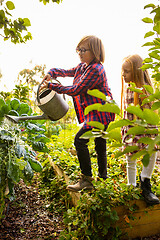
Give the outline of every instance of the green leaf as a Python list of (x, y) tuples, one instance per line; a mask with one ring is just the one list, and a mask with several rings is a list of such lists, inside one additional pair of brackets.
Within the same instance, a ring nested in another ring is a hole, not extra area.
[(5, 12), (2, 10), (0, 10), (0, 17), (3, 19), (5, 16)]
[(134, 160), (132, 161), (136, 160), (147, 153), (146, 150), (141, 150), (137, 152), (133, 154), (132, 153), (131, 160)]
[(158, 50), (156, 50), (151, 52), (150, 51), (149, 56), (158, 60), (160, 60), (160, 57), (158, 53), (160, 53)]
[(4, 106), (6, 104), (4, 100), (2, 99), (0, 99), (0, 107), (1, 109), (3, 105)]
[(16, 99), (11, 100), (10, 104), (13, 110), (17, 110), (18, 109), (20, 105), (20, 101), (19, 100), (15, 98)]
[(142, 91), (143, 88), (132, 87), (128, 87), (128, 89), (130, 89), (132, 91), (139, 93), (143, 93), (143, 89)]
[(112, 139), (116, 140), (117, 141), (121, 142), (122, 138), (121, 140), (121, 129), (119, 128), (115, 128), (117, 129), (112, 129), (111, 131), (107, 133), (106, 137)]
[(160, 109), (160, 101), (158, 102), (154, 102), (151, 109), (154, 111), (155, 110)]
[(142, 45), (143, 46), (154, 46), (154, 43), (152, 42), (148, 42)]
[(97, 110), (98, 112), (98, 110), (101, 106), (101, 104), (100, 103), (96, 103), (91, 105), (90, 105), (85, 108), (84, 114), (86, 115), (90, 112), (94, 110)]
[(147, 167), (149, 163), (150, 159), (150, 155), (148, 153), (144, 155), (142, 159), (142, 164), (143, 162), (144, 167)]
[(101, 123), (97, 121), (91, 121), (86, 123), (88, 124), (88, 125), (99, 129), (104, 130), (105, 126)]
[(148, 124), (157, 125), (159, 122), (159, 118), (157, 114), (153, 111), (150, 109), (144, 109), (143, 114), (143, 119), (145, 119)]
[(9, 161), (8, 169), (7, 173), (9, 178), (11, 178), (13, 182), (17, 183), (20, 179), (19, 174), (19, 168), (17, 164), (12, 161)]
[[(144, 64), (141, 68), (143, 71), (150, 68), (153, 68), (153, 65), (151, 64)], [(147, 46), (147, 45), (146, 44), (146, 46)]]
[(145, 128), (141, 126), (133, 126), (135, 127), (131, 127), (128, 131), (126, 135), (131, 135), (129, 134), (134, 135), (139, 135), (144, 134), (145, 130)]
[(113, 129), (125, 126), (131, 125), (132, 123), (132, 122), (126, 119), (120, 119), (120, 120), (112, 122), (110, 122), (108, 126), (107, 131), (109, 131)]
[(154, 91), (153, 90), (152, 86), (148, 85), (143, 85), (143, 86), (146, 90), (148, 93), (153, 94)]
[(26, 114), (29, 112), (30, 108), (28, 104), (26, 103), (21, 103), (18, 110), (19, 114), (19, 115)]
[(150, 8), (150, 7), (154, 9), (156, 6), (153, 4), (148, 4), (144, 6), (144, 9), (149, 8)]
[(11, 10), (15, 9), (15, 6), (13, 2), (12, 1), (8, 1), (7, 0), (6, 5), (9, 10)]
[(138, 141), (138, 143), (151, 144), (153, 141), (151, 138), (147, 137), (141, 137)]
[(41, 172), (43, 168), (40, 162), (32, 158), (28, 158), (30, 159), (28, 160), (33, 170), (37, 172)]
[(8, 113), (8, 115), (17, 116), (19, 116), (18, 112), (15, 110), (10, 110)]
[(30, 20), (27, 18), (23, 18), (24, 23), (22, 24), (27, 27), (30, 26), (31, 26)]
[(158, 21), (157, 23), (156, 21), (155, 27), (154, 25), (153, 30), (157, 32), (159, 35), (160, 33), (160, 21)]
[(88, 90), (87, 93), (92, 96), (102, 99), (102, 100), (106, 101), (106, 95), (98, 90), (99, 89), (95, 89), (91, 90)]
[(98, 111), (103, 112), (109, 112), (114, 113), (119, 115), (120, 113), (120, 108), (115, 104), (111, 103), (107, 103), (105, 104), (100, 106), (98, 110)]
[(126, 110), (126, 111), (139, 117), (139, 118), (143, 118), (143, 114), (142, 110), (141, 110), (139, 105), (135, 106), (133, 105), (129, 105), (129, 106)]
[(91, 131), (87, 131), (87, 132), (83, 134), (80, 138), (84, 139), (82, 138), (87, 139), (98, 137), (102, 137), (102, 133), (99, 133), (95, 134), (95, 133)]
[(146, 17), (142, 19), (143, 22), (148, 23), (153, 23), (153, 20), (150, 18)]
[(118, 151), (115, 155), (115, 157), (119, 157), (125, 154), (130, 153), (131, 153), (138, 150), (139, 148), (140, 147), (133, 145), (135, 146), (129, 146), (125, 147), (124, 151)]
[(153, 62), (153, 59), (151, 58), (145, 58), (144, 61), (144, 63), (149, 63)]
[(151, 31), (150, 31), (146, 33), (144, 37), (145, 38), (149, 37), (154, 35), (155, 33)]

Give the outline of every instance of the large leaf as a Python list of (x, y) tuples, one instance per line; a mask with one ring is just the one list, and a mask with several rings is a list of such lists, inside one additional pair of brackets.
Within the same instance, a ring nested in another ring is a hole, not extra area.
[(135, 127), (131, 127), (128, 131), (126, 135), (139, 135), (144, 134), (145, 130), (145, 127), (139, 126), (133, 126)]
[(98, 111), (103, 112), (109, 112), (114, 113), (119, 115), (120, 113), (120, 109), (116, 104), (112, 103), (107, 103), (105, 104), (100, 106), (98, 110)]
[(147, 137), (141, 137), (138, 141), (138, 143), (151, 144), (153, 141), (151, 138)]
[(132, 153), (131, 160), (133, 160), (133, 161), (138, 159), (142, 156), (143, 156), (148, 152), (145, 150), (141, 150), (137, 152), (133, 154)]
[(20, 105), (20, 101), (19, 100), (15, 98), (16, 99), (12, 99), (10, 103), (11, 106), (13, 110), (17, 110), (18, 109)]
[(88, 90), (87, 93), (92, 96), (102, 99), (102, 100), (106, 101), (106, 95), (98, 90), (99, 89), (95, 89), (91, 90)]
[(139, 105), (135, 106), (133, 105), (129, 105), (129, 107), (125, 110), (128, 112), (135, 115), (140, 118), (143, 118), (143, 114), (142, 110), (141, 110)]
[(105, 126), (101, 123), (97, 121), (91, 121), (86, 123), (88, 124), (88, 125), (98, 129), (104, 130)]
[(100, 103), (97, 103), (90, 105), (85, 108), (84, 114), (86, 115), (90, 112), (94, 110), (97, 110), (98, 111), (101, 106), (101, 104)]
[(37, 172), (41, 172), (43, 168), (40, 162), (32, 158), (31, 158), (28, 160), (33, 170)]
[(151, 94), (153, 94), (154, 91), (153, 90), (152, 86), (148, 85), (143, 85), (143, 86), (147, 91), (148, 92)]
[(152, 106), (152, 110), (155, 110), (160, 109), (160, 101), (158, 102), (154, 102)]
[[(89, 139), (95, 137), (95, 136), (92, 131), (88, 131), (86, 132), (82, 135), (81, 136), (80, 138), (83, 139)], [(102, 134), (101, 133), (101, 135), (102, 135)]]
[(150, 159), (150, 155), (148, 153), (144, 155), (142, 159), (142, 164), (143, 162), (144, 167), (147, 167), (149, 163)]
[(150, 109), (144, 109), (143, 114), (143, 119), (145, 119), (148, 124), (157, 125), (159, 122), (159, 118), (157, 114), (153, 111)]
[(115, 155), (115, 157), (119, 157), (125, 154), (130, 153), (131, 153), (138, 150), (139, 148), (139, 147), (135, 145), (133, 146), (129, 146), (125, 147), (124, 151), (118, 151)]
[(125, 126), (131, 125), (132, 123), (132, 122), (126, 119), (120, 119), (120, 120), (112, 122), (110, 122), (108, 126), (107, 131), (109, 131), (113, 129)]
[(19, 114), (19, 115), (26, 114), (29, 112), (30, 108), (28, 104), (26, 103), (21, 103), (18, 110)]
[(117, 129), (112, 129), (111, 131), (106, 134), (107, 135), (102, 137), (104, 138), (107, 138), (118, 141), (119, 142), (121, 142), (121, 129), (119, 128), (115, 128)]
[(20, 179), (19, 170), (19, 166), (15, 163), (13, 161), (9, 161), (8, 168), (8, 169), (7, 173), (9, 178), (12, 179), (12, 180), (14, 183), (18, 183)]

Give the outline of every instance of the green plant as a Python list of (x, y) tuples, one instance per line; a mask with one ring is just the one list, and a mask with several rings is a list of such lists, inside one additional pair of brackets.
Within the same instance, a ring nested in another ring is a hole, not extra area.
[(50, 212), (54, 212), (54, 214), (60, 213), (61, 214), (68, 209), (71, 205), (71, 198), (69, 194), (66, 190), (66, 184), (63, 178), (56, 176), (54, 171), (50, 164), (46, 159), (43, 163), (43, 169), (40, 175), (39, 174), (40, 186), (40, 195), (44, 197), (47, 204), (47, 208)]

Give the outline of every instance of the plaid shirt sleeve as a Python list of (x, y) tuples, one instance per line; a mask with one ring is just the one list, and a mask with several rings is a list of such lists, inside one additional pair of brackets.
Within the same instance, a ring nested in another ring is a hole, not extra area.
[(54, 68), (50, 69), (51, 70), (47, 73), (50, 74), (52, 78), (61, 77), (68, 77), (66, 76), (70, 77), (74, 77), (76, 71), (76, 67), (69, 70), (66, 70), (58, 68)]
[(71, 96), (76, 96), (81, 94), (87, 92), (88, 89), (94, 89), (95, 87), (99, 82), (100, 81), (99, 76), (99, 72), (97, 68), (94, 68), (91, 66), (90, 65), (82, 75), (80, 71), (76, 73), (77, 74), (72, 86), (63, 86), (60, 84), (49, 83), (48, 86), (51, 89), (55, 90), (56, 92), (61, 94), (62, 93), (67, 94)]

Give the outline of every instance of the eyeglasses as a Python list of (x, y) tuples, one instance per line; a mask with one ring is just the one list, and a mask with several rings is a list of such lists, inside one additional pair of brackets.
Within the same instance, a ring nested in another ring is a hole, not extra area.
[(85, 53), (86, 51), (90, 51), (90, 49), (81, 48), (83, 49), (79, 48), (76, 48), (76, 52), (79, 54), (80, 53)]

